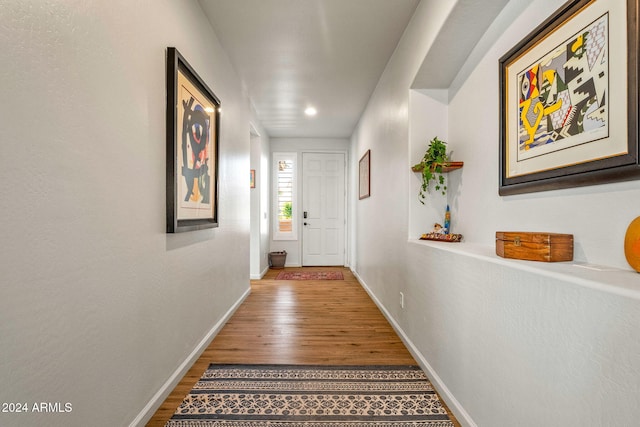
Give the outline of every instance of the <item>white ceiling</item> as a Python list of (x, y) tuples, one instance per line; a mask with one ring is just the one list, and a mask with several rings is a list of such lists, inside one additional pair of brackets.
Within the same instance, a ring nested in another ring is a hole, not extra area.
[[(247, 90), (262, 125), (271, 137), (332, 138), (350, 138), (385, 67), (420, 1), (455, 2), (416, 75), (412, 85), (413, 89), (448, 89), (455, 94), (454, 80), (462, 78), (474, 67), (482, 53), (470, 56), (475, 47), (484, 44), (478, 51), (484, 51), (501, 32), (504, 27), (528, 5), (527, 1), (490, 0), (198, 0)], [(319, 113), (314, 117), (305, 116), (304, 111), (307, 106), (314, 106)]]
[[(385, 67), (420, 0), (199, 0), (218, 38), (247, 89), (261, 124), (271, 137), (342, 138), (350, 137)], [(314, 106), (318, 112), (315, 117), (306, 117), (303, 110), (308, 106)]]

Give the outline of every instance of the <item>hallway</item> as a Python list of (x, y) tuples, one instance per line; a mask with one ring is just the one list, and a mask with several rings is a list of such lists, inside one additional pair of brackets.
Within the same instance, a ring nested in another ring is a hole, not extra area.
[[(148, 423), (148, 427), (162, 427), (210, 363), (355, 365), (359, 364), (404, 365), (417, 364), (400, 339), (349, 269), (331, 266), (330, 269), (343, 272), (344, 280), (292, 281), (275, 279), (281, 270), (269, 270), (263, 279), (251, 282), (251, 293)], [(309, 271), (329, 269), (312, 267), (303, 269)], [(288, 268), (284, 271), (299, 271), (301, 268)], [(455, 425), (459, 426), (456, 420), (451, 416)]]

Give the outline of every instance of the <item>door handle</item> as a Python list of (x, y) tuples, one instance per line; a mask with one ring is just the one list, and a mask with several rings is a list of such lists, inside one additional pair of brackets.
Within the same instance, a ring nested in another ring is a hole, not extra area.
[(306, 222), (304, 222), (303, 225), (307, 226), (308, 225), (312, 225)]

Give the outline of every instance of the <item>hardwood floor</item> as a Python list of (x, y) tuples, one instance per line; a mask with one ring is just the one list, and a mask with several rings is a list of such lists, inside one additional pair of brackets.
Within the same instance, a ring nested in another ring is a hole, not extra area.
[[(159, 427), (163, 426), (209, 365), (213, 363), (333, 364), (337, 365), (380, 364), (417, 364), (395, 332), (358, 282), (349, 269), (338, 267), (311, 268), (303, 268), (308, 271), (329, 269), (343, 271), (344, 280), (298, 281), (274, 280), (280, 270), (269, 270), (262, 280), (251, 282), (251, 293), (150, 420), (146, 427)], [(456, 427), (460, 426), (450, 413)], [(286, 268), (291, 271), (300, 269)]]

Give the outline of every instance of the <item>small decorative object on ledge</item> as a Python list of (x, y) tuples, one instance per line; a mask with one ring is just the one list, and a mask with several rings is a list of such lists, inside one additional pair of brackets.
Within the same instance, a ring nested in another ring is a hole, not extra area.
[(499, 257), (525, 260), (549, 262), (573, 261), (573, 235), (569, 234), (550, 233), (542, 232), (504, 232), (500, 231), (496, 233), (496, 253)]
[(640, 217), (636, 217), (630, 224), (626, 232), (624, 244), (625, 257), (632, 268), (633, 268), (638, 272), (640, 272)]
[(461, 234), (455, 234), (449, 233), (447, 229), (442, 227), (442, 225), (436, 222), (431, 232), (421, 235), (420, 240), (430, 240), (450, 242), (460, 242), (463, 237)]
[(432, 232), (430, 233), (422, 234), (419, 240), (430, 240), (448, 242), (460, 242), (463, 238), (462, 234), (445, 234)]
[(446, 234), (450, 234), (450, 230), (451, 226), (450, 227), (451, 215), (449, 205), (447, 205), (445, 214), (444, 225), (444, 233)]
[(443, 174), (451, 170), (462, 168), (463, 162), (451, 162), (446, 151), (446, 142), (440, 140), (435, 136), (431, 141), (420, 163), (417, 164), (412, 167), (413, 172), (421, 172), (423, 181), (419, 191), (419, 200), (423, 205), (431, 182), (435, 180), (435, 190), (440, 192), (445, 196), (447, 188), (445, 178)]

